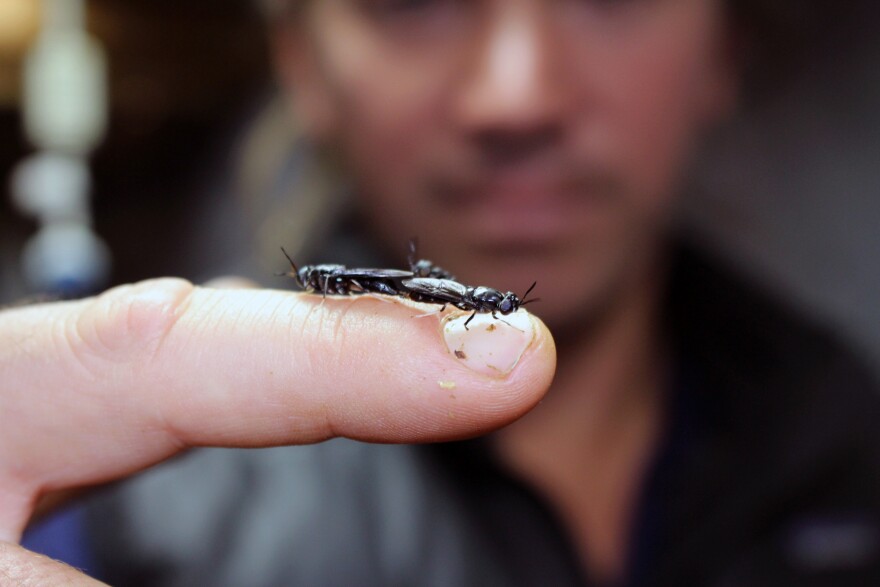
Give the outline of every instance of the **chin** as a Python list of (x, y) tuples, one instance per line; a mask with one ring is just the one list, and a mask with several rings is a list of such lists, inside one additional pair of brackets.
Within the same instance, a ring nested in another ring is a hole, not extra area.
[(528, 305), (527, 309), (545, 322), (552, 331), (560, 332), (568, 332), (586, 329), (591, 324), (595, 321), (595, 317), (603, 312), (606, 305), (605, 301), (607, 297), (601, 289), (590, 284), (575, 284), (572, 280), (561, 283), (548, 283), (543, 288), (540, 283), (535, 289), (533, 295), (541, 300), (533, 304)]
[(573, 318), (590, 312), (590, 308), (598, 305), (603, 292), (607, 287), (607, 279), (584, 262), (572, 263), (553, 258), (541, 259), (501, 260), (497, 259), (476, 263), (477, 259), (474, 255), (468, 262), (454, 265), (459, 268), (458, 277), (464, 284), (489, 286), (504, 291), (511, 291), (521, 297), (532, 284), (537, 283), (528, 298), (540, 300), (527, 305), (526, 309), (539, 317), (553, 329), (562, 327)]
[(533, 282), (538, 282), (529, 297), (541, 299), (525, 308), (538, 316), (559, 336), (577, 335), (592, 328), (613, 309), (627, 306), (627, 301), (652, 286), (656, 257), (650, 252), (659, 250), (656, 246), (646, 247), (640, 242), (627, 239), (613, 244), (606, 241), (603, 246), (583, 246), (570, 242), (566, 246), (530, 255), (488, 256), (474, 252), (455, 265), (460, 271), (459, 276), (464, 283), (488, 286), (522, 295)]

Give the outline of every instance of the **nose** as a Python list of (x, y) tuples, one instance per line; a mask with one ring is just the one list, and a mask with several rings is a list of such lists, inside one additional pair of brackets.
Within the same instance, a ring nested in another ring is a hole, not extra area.
[(494, 151), (503, 146), (507, 155), (520, 155), (553, 140), (559, 131), (562, 112), (562, 88), (554, 70), (559, 64), (554, 51), (552, 35), (542, 7), (545, 2), (526, 2), (514, 0), (494, 2), (473, 52), (457, 96), (456, 119), (466, 131), (476, 135)]

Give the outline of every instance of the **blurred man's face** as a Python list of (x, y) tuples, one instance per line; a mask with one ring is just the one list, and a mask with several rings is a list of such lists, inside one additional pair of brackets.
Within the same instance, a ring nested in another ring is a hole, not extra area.
[(456, 273), (463, 282), (522, 292), (534, 279), (543, 302), (531, 308), (554, 325), (562, 325), (568, 317), (582, 315), (641, 281), (655, 261), (689, 155), (701, 132), (726, 109), (734, 89), (722, 1), (718, 0), (321, 0), (308, 4), (298, 24), (283, 29), (277, 40), (282, 76), (290, 86), (297, 114), (315, 138), (338, 147), (351, 170), (365, 216), (388, 250), (403, 253), (408, 236), (418, 235), (424, 255)]

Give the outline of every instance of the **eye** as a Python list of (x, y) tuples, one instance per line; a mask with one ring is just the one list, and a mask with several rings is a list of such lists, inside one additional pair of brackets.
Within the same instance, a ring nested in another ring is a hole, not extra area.
[(602, 9), (610, 9), (622, 7), (626, 5), (647, 4), (648, 0), (567, 0), (569, 4), (582, 6), (583, 7), (592, 7)]
[(624, 24), (636, 24), (641, 21), (637, 17), (649, 15), (652, 9), (664, 10), (671, 4), (662, 0), (558, 0), (556, 6), (558, 7), (557, 16), (561, 18), (561, 22), (569, 26), (571, 31), (577, 32), (581, 35), (590, 34), (586, 31), (598, 32), (603, 30), (608, 33), (618, 31), (618, 27)]
[(447, 8), (451, 5), (456, 3), (461, 0), (361, 0), (361, 4), (365, 10), (374, 16), (381, 17), (408, 16), (439, 9)]
[(504, 298), (499, 305), (499, 310), (503, 313), (508, 313), (512, 311), (512, 301), (508, 298)]
[(367, 31), (375, 33), (377, 39), (388, 45), (406, 45), (406, 49), (399, 47), (403, 53), (394, 55), (394, 59), (401, 59), (403, 63), (413, 59), (425, 59), (430, 63), (442, 56), (446, 58), (449, 49), (463, 46), (462, 42), (468, 39), (479, 21), (478, 14), (484, 3), (473, 0), (342, 0), (356, 11)]

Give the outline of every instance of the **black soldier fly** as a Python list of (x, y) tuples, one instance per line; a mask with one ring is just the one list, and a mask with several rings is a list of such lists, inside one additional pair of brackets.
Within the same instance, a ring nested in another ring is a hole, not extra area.
[(422, 278), (435, 278), (439, 279), (456, 280), (455, 276), (441, 267), (426, 259), (416, 260), (417, 256), (418, 240), (414, 236), (409, 242), (409, 249), (408, 262), (411, 270), (415, 277)]
[(503, 293), (497, 289), (481, 286), (468, 286), (450, 279), (426, 278), (415, 277), (410, 279), (403, 279), (402, 283), (408, 292), (406, 296), (415, 301), (442, 304), (441, 312), (448, 303), (462, 310), (474, 311), (464, 324), (465, 330), (477, 313), (491, 313), (494, 318), (498, 319), (497, 314), (507, 315), (516, 311), (522, 306), (539, 300), (535, 299), (529, 300), (525, 299), (535, 286), (536, 282), (529, 287), (524, 296), (520, 298), (512, 292)]
[(397, 296), (405, 295), (400, 285), (400, 281), (405, 278), (413, 277), (414, 273), (410, 271), (390, 269), (351, 268), (338, 264), (330, 264), (308, 265), (298, 268), (292, 259), (282, 246), (282, 251), (290, 264), (293, 271), (279, 275), (292, 277), (301, 288), (309, 292), (320, 293), (324, 295), (354, 295), (366, 293), (376, 293)]
[(292, 271), (278, 275), (291, 276), (301, 288), (309, 292), (334, 295), (382, 294), (407, 298), (414, 301), (441, 305), (442, 312), (448, 304), (460, 309), (473, 312), (464, 325), (466, 329), (477, 313), (491, 313), (494, 318), (499, 319), (498, 314), (507, 315), (517, 311), (520, 307), (539, 300), (527, 298), (536, 285), (532, 284), (521, 299), (514, 293), (483, 286), (468, 286), (455, 281), (449, 272), (427, 260), (416, 260), (417, 241), (413, 238), (410, 242), (409, 262), (411, 270), (367, 268), (349, 268), (340, 264), (323, 264), (298, 267), (283, 247), (281, 249), (291, 266)]

